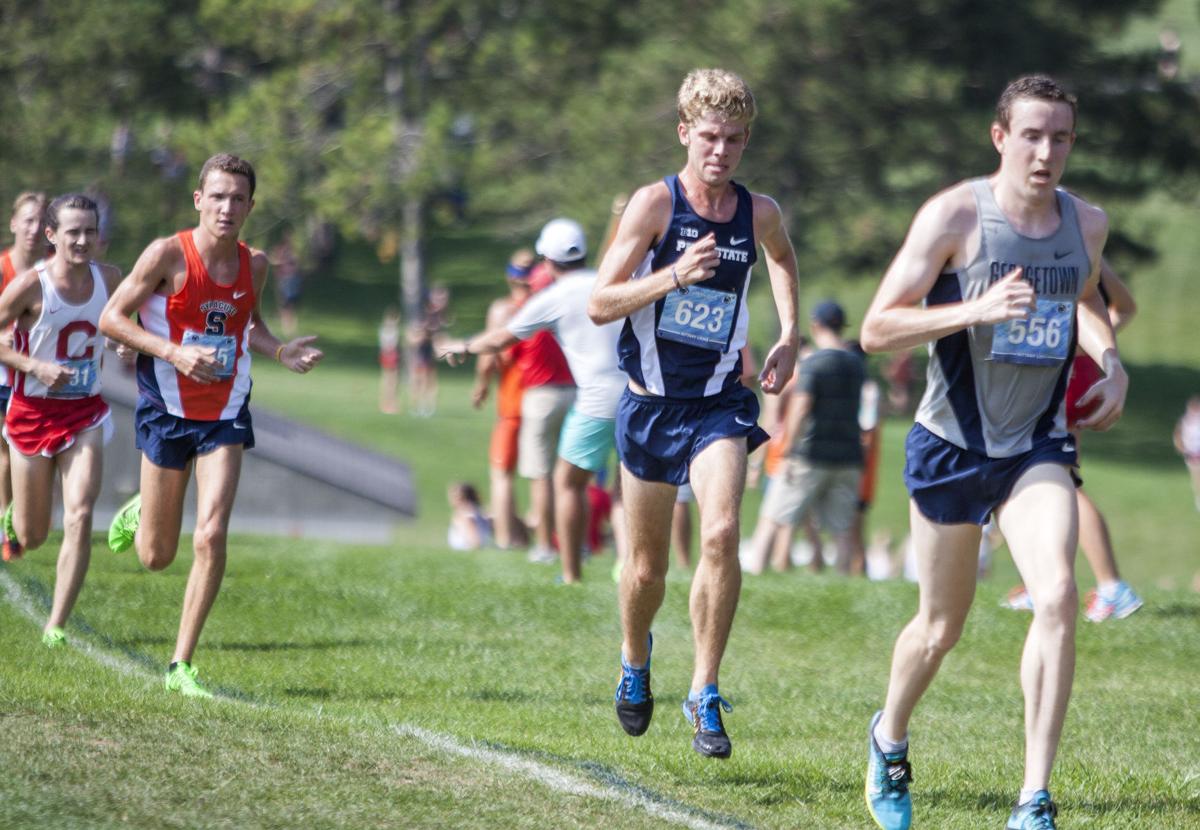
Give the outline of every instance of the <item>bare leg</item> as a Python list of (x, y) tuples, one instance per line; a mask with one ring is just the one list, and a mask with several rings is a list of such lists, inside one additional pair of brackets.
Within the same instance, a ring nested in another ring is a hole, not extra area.
[[(790, 571), (792, 567), (791, 553), (795, 538), (797, 529), (795, 525), (786, 525), (777, 525), (772, 540), (771, 561), (773, 570), (780, 573)], [(820, 542), (818, 537), (816, 546), (812, 548), (814, 557), (820, 558)], [(810, 524), (805, 521), (806, 532)]]
[(1200, 511), (1200, 462), (1193, 463), (1189, 462), (1187, 465), (1191, 480), (1195, 504), (1197, 511)]
[(180, 470), (158, 466), (143, 455), (140, 476), (140, 486), (142, 501), (138, 528), (135, 538), (136, 547), (141, 564), (151, 570), (162, 570), (173, 562), (177, 553), (182, 520), (183, 502), (191, 473), (191, 463), (184, 469)]
[(767, 562), (771, 560), (777, 534), (782, 526), (763, 515), (761, 508), (755, 530), (751, 540), (751, 552), (747, 570), (752, 574), (760, 574), (765, 570)]
[(691, 479), (699, 510), (701, 546), (700, 556), (693, 579), (689, 605), (696, 653), (691, 689), (698, 692), (708, 685), (718, 683), (718, 674), (736, 609), (741, 587), (741, 573), (738, 556), (740, 508), (746, 473), (746, 442), (742, 439), (721, 439), (708, 446), (694, 458), (691, 468)]
[(612, 530), (615, 556), (618, 563), (623, 563), (628, 556), (629, 546), (629, 537), (626, 514), (623, 504), (620, 473), (618, 472), (617, 480), (612, 493), (612, 506), (610, 522)]
[(242, 445), (225, 445), (196, 459), (197, 501), (197, 518), (193, 541), (194, 559), (186, 587), (183, 608), (173, 661), (190, 661), (204, 624), (219, 591), (225, 568), (228, 527), (240, 474), (243, 451)]
[(677, 501), (674, 506), (672, 514), (671, 545), (674, 551), (676, 564), (680, 567), (686, 569), (691, 567), (691, 553), (692, 523), (689, 503)]
[(64, 518), (63, 539), (58, 559), (53, 602), (46, 628), (64, 626), (79, 595), (89, 566), (91, 547), (92, 511), (102, 483), (102, 429), (91, 429), (79, 435), (75, 444), (56, 458), (58, 465), (62, 473)]
[(587, 487), (593, 473), (559, 458), (554, 472), (556, 526), (561, 552), (563, 582), (568, 584), (581, 581), (580, 562), (589, 509), (587, 494)]
[(532, 479), (530, 483), (531, 506), (534, 514), (537, 519), (537, 525), (535, 529), (535, 545), (542, 550), (553, 551), (554, 505), (552, 477), (548, 475), (542, 478)]
[(1120, 578), (1108, 526), (1103, 516), (1088, 495), (1080, 488), (1076, 488), (1079, 523), (1079, 544), (1092, 570), (1098, 584), (1117, 582)]
[(6, 510), (13, 497), (13, 489), (11, 481), (10, 462), (10, 449), (6, 440), (0, 434), (0, 511)]
[(39, 455), (26, 456), (13, 449), (9, 457), (11, 462), (11, 479), (13, 490), (13, 523), (18, 543), (27, 551), (35, 550), (45, 543), (49, 532), (52, 501), (52, 489), (55, 484), (56, 460)]
[(653, 619), (663, 600), (668, 563), (670, 518), (677, 488), (671, 485), (640, 480), (621, 465), (622, 493), (629, 541), (628, 558), (621, 571), (619, 594), (623, 639), (622, 649), (625, 660), (632, 666), (644, 666), (648, 658), (647, 641)]
[(496, 544), (501, 548), (509, 548), (525, 543), (525, 533), (519, 522), (515, 507), (515, 486), (513, 473), (493, 466), (490, 470), (490, 498)]
[(942, 525), (925, 518), (914, 504), (910, 502), (910, 525), (917, 560), (919, 603), (917, 614), (902, 631), (895, 643), (886, 702), (878, 730), (884, 737), (899, 741), (906, 737), (912, 712), (936, 674), (944, 657), (959, 639), (975, 592), (978, 549), (981, 529), (973, 524)]
[(1078, 598), (1073, 568), (1078, 535), (1075, 488), (1065, 467), (1045, 463), (1029, 469), (1017, 483), (1010, 498), (998, 512), (998, 521), (1034, 606), (1034, 617), (1027, 637), (1021, 663), (1021, 678), (1025, 699), (1025, 722), (1026, 752), (1024, 788), (1047, 789), (1072, 687), (1075, 661), (1075, 629), (1078, 612)]

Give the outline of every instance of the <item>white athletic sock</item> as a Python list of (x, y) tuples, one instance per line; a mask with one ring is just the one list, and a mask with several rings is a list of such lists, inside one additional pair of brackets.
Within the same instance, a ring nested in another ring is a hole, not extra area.
[(1032, 801), (1036, 793), (1040, 791), (1039, 789), (1029, 789), (1023, 788), (1020, 792), (1018, 800), (1018, 806), (1024, 806)]
[(1097, 589), (1099, 595), (1106, 599), (1110, 600), (1115, 599), (1121, 584), (1120, 580), (1105, 581), (1098, 584)]
[(885, 754), (893, 754), (906, 751), (908, 745), (908, 738), (907, 733), (902, 740), (897, 741), (887, 737), (882, 734), (878, 723), (873, 731), (875, 740), (880, 750)]

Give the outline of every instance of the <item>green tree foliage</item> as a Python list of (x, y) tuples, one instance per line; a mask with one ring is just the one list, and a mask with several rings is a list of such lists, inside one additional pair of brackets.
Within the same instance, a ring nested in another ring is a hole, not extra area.
[[(54, 191), (96, 186), (118, 207), (118, 250), (128, 253), (190, 220), (192, 179), (204, 158), (220, 149), (247, 156), (260, 168), (260, 188), (252, 241), (264, 245), (292, 227), (302, 248), (312, 229), (323, 222), (404, 262), (409, 309), (420, 292), (422, 236), (430, 224), (473, 222), (527, 234), (551, 215), (570, 212), (598, 233), (613, 195), (678, 169), (683, 157), (674, 135), (674, 93), (683, 74), (694, 65), (724, 66), (744, 74), (759, 98), (760, 114), (740, 178), (780, 199), (807, 271), (834, 277), (879, 274), (922, 198), (964, 176), (988, 173), (996, 161), (986, 135), (994, 99), (1006, 81), (1027, 71), (1045, 71), (1062, 78), (1080, 94), (1080, 139), (1067, 184), (1102, 202), (1162, 185), (1194, 193), (1200, 126), (1196, 89), (1184, 79), (1159, 80), (1153, 54), (1116, 54), (1107, 48), (1134, 14), (1154, 12), (1159, 0), (1015, 0), (1001, 5), (958, 0), (704, 0), (686, 4), (593, 0), (565, 4), (544, 0), (205, 0), (179, 2), (57, 0), (47, 4), (4, 4), (0, 12), (7, 48), (0, 51), (0, 185), (5, 196), (31, 186)], [(123, 156), (112, 147), (127, 129), (129, 141)]]

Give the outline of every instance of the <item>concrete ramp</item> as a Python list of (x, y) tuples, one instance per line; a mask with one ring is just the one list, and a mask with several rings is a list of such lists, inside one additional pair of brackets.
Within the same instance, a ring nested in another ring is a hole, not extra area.
[[(230, 531), (370, 543), (386, 543), (392, 540), (404, 521), (417, 515), (417, 499), (409, 468), (395, 459), (341, 440), (251, 403), (256, 447), (245, 455)], [(133, 412), (138, 397), (132, 368), (108, 358), (102, 371), (104, 397), (112, 406), (115, 435), (105, 450), (103, 487), (96, 507), (94, 528), (106, 528), (119, 506), (139, 488), (140, 453), (134, 443)], [(183, 530), (190, 534), (195, 522), (194, 479), (185, 506)]]

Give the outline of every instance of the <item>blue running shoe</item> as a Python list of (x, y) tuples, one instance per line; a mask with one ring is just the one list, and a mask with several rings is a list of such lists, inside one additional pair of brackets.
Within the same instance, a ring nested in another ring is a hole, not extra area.
[(868, 732), (868, 748), (869, 758), (866, 779), (865, 796), (868, 808), (873, 819), (882, 830), (909, 830), (912, 815), (911, 800), (908, 789), (912, 779), (911, 768), (907, 760), (907, 748), (901, 752), (884, 754), (874, 738), (874, 730), (882, 715), (881, 710), (872, 717)]
[(727, 758), (731, 755), (731, 743), (723, 725), (721, 710), (728, 712), (732, 711), (732, 705), (718, 694), (717, 685), (709, 684), (698, 694), (691, 692), (683, 704), (683, 713), (694, 730), (693, 747), (697, 752), (708, 757)]
[(1031, 801), (1023, 805), (1017, 805), (1013, 809), (1006, 826), (1006, 830), (1056, 830), (1055, 820), (1057, 813), (1057, 807), (1051, 800), (1049, 792), (1045, 790), (1038, 790)]
[(615, 695), (615, 706), (619, 722), (628, 735), (635, 736), (643, 735), (649, 727), (654, 707), (654, 701), (650, 686), (650, 655), (653, 643), (652, 635), (649, 635), (646, 665), (640, 668), (634, 668), (625, 661), (623, 652), (621, 658), (621, 671)]
[(1119, 581), (1111, 595), (1095, 590), (1088, 592), (1085, 616), (1089, 621), (1098, 623), (1110, 619), (1123, 619), (1129, 616), (1141, 608), (1143, 604), (1141, 599), (1125, 581)]

